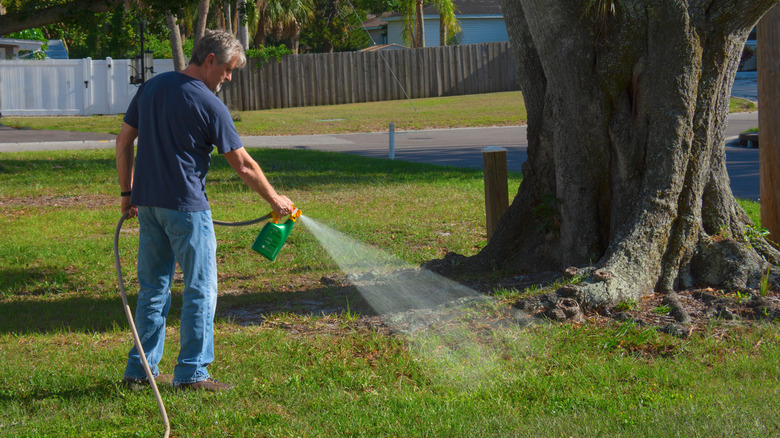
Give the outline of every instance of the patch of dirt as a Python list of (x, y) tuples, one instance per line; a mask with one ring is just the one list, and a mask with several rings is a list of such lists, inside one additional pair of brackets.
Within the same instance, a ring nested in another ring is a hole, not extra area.
[(676, 336), (687, 337), (715, 320), (728, 325), (767, 323), (780, 323), (780, 291), (761, 291), (757, 289), (717, 290), (711, 288), (682, 290), (667, 294), (655, 293), (645, 296), (637, 302), (632, 301), (620, 303), (614, 307), (591, 312), (583, 312), (573, 298), (576, 290), (574, 286), (550, 287), (556, 280), (554, 273), (544, 273), (534, 277), (516, 277), (499, 281), (500, 286), (524, 290), (528, 288), (549, 287), (545, 293), (524, 297), (512, 304), (513, 318), (517, 324), (526, 325), (546, 321), (604, 323), (611, 321), (632, 322), (640, 326), (651, 327)]
[(670, 300), (668, 295), (657, 293), (644, 297), (639, 303), (624, 304), (605, 312), (605, 316), (622, 321), (631, 321), (641, 326), (652, 326), (671, 334), (687, 336), (713, 320), (718, 320), (728, 325), (761, 323), (765, 322), (780, 323), (780, 295), (777, 291), (767, 292), (763, 297), (759, 290), (746, 289), (730, 292), (708, 288), (679, 291), (675, 293), (677, 304), (674, 297)]
[(67, 207), (80, 206), (88, 208), (98, 208), (113, 205), (120, 206), (119, 198), (105, 195), (75, 195), (73, 196), (51, 196), (29, 197), (0, 197), (0, 208), (9, 207)]

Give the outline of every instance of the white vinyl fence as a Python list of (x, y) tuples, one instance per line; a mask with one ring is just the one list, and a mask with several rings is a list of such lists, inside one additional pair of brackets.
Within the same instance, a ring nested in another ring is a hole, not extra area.
[[(131, 67), (131, 60), (125, 59), (116, 60), (109, 58), (102, 60), (94, 60), (88, 58), (69, 60), (0, 60), (0, 112), (3, 116), (12, 115), (84, 115), (124, 113), (138, 87), (130, 83), (130, 76), (137, 74)], [(154, 60), (154, 73), (160, 73), (173, 70), (172, 60)]]

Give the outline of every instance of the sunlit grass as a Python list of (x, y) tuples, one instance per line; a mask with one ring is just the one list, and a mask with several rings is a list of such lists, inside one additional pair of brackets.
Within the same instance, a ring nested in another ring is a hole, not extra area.
[[(390, 123), (394, 123), (397, 130), (412, 130), (440, 128), (521, 125), (526, 123), (525, 107), (520, 91), (421, 99), (378, 102), (254, 111), (237, 111), (233, 113), (237, 120), (236, 127), (241, 135), (293, 135), (374, 132), (386, 131)], [(36, 129), (53, 129), (118, 134), (122, 124), (122, 115), (111, 116), (67, 117), (2, 117), (2, 123), (8, 126)]]
[[(410, 101), (402, 100), (338, 105), (234, 112), (237, 129), (241, 135), (296, 135), (383, 132), (389, 130), (389, 124), (393, 122), (397, 131), (465, 127), (506, 126), (524, 125), (528, 119), (521, 91), (418, 99)], [(2, 118), (2, 124), (18, 128), (67, 130), (117, 134), (122, 124), (122, 115), (112, 116), (22, 117), (7, 116)], [(757, 111), (755, 103), (745, 99), (733, 98), (730, 104), (730, 112)]]

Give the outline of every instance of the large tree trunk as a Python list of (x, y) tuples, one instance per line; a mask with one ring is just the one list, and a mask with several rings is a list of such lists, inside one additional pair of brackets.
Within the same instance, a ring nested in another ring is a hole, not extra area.
[(501, 0), (528, 114), (528, 159), (523, 166), (523, 183), (489, 244), (477, 255), (461, 262), (461, 269), (484, 271), (497, 268), (515, 272), (583, 268), (587, 278), (577, 286), (575, 295), (583, 305), (594, 309), (656, 290), (663, 291), (703, 284), (729, 288), (755, 285), (768, 264), (761, 256), (776, 264), (780, 258), (761, 238), (754, 239), (758, 252), (744, 236), (749, 220), (731, 193), (726, 169), (724, 138), (731, 88), (744, 42), (752, 26), (776, 0), (732, 1), (624, 0), (616, 3), (616, 14), (606, 16), (586, 11), (583, 1)]

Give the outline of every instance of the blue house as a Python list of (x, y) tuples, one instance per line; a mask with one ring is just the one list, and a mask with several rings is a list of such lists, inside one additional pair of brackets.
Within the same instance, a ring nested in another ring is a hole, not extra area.
[[(460, 44), (466, 44), (508, 41), (508, 36), (501, 8), (497, 0), (454, 0), (456, 8), (456, 17), (460, 23), (461, 31), (459, 38)], [(363, 22), (375, 44), (389, 44), (408, 45), (403, 39), (404, 17), (396, 13), (388, 13)], [(433, 6), (428, 5), (423, 9), (424, 21), (425, 47), (440, 46), (439, 29), (440, 16)]]

